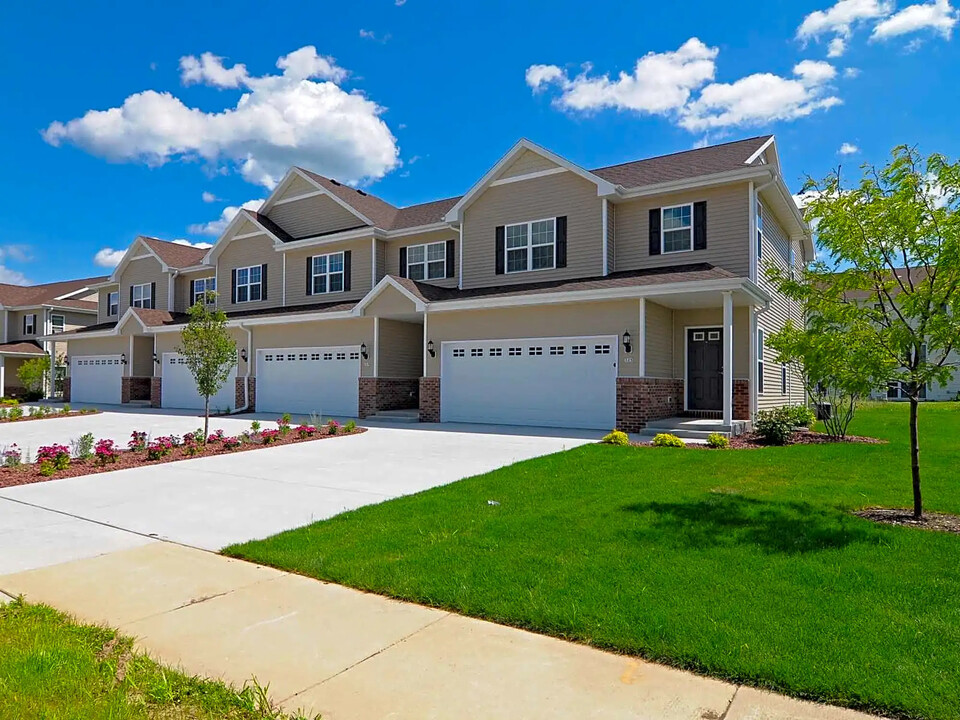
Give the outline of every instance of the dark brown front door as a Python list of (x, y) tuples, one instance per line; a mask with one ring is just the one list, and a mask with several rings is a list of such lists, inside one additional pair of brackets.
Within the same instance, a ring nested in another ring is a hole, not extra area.
[(722, 387), (723, 383), (722, 352), (722, 328), (687, 329), (687, 376), (686, 380), (687, 406), (688, 410), (722, 410)]

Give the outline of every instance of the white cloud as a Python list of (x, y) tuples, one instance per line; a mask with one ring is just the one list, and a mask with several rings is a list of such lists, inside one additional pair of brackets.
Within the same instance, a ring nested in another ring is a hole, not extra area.
[(838, 154), (843, 155), (848, 155), (855, 154), (860, 152), (860, 148), (854, 144), (848, 142), (844, 142), (838, 151)]
[(395, 6), (400, 7), (406, 4), (407, 0), (395, 0)]
[[(264, 199), (256, 199), (245, 202), (240, 206), (229, 206), (225, 208), (218, 219), (205, 223), (191, 224), (187, 229), (189, 233), (215, 236), (219, 236), (234, 218), (241, 209), (254, 210), (258, 210), (266, 200)], [(194, 245), (198, 247), (209, 246), (204, 243)], [(182, 242), (189, 244), (185, 241)]]
[(95, 265), (107, 268), (114, 268), (119, 264), (126, 252), (126, 248), (117, 250), (107, 247), (98, 251), (95, 255), (93, 260)]
[(360, 29), (359, 36), (364, 39), (368, 39), (379, 43), (384, 44), (389, 41), (392, 37), (390, 33), (380, 36), (373, 30)]
[(379, 178), (399, 165), (399, 150), (395, 138), (382, 118), (383, 108), (357, 91), (348, 92), (339, 86), (348, 73), (331, 58), (319, 55), (314, 46), (306, 46), (278, 59), (279, 74), (254, 77), (240, 64), (225, 69), (220, 58), (209, 53), (181, 59), (182, 79), (228, 89), (234, 81), (244, 91), (234, 106), (210, 113), (187, 105), (169, 92), (145, 91), (128, 96), (119, 107), (90, 111), (68, 122), (52, 122), (42, 134), (50, 145), (73, 144), (91, 153), (114, 161), (141, 162), (156, 166), (172, 160), (199, 158), (219, 169), (225, 166), (239, 171), (246, 180), (272, 189), (291, 164), (300, 164), (347, 183)]
[(22, 272), (11, 269), (1, 264), (0, 265), (0, 283), (21, 286), (31, 285), (32, 283)]
[(33, 260), (32, 249), (29, 245), (21, 244), (9, 244), (5, 245), (0, 245), (0, 260), (9, 259), (19, 262), (29, 262)]
[(888, 17), (893, 8), (893, 3), (889, 0), (840, 0), (826, 10), (817, 10), (805, 16), (796, 33), (797, 38), (804, 41), (818, 40), (825, 35), (832, 35), (828, 50), (828, 57), (840, 57), (846, 49), (846, 43), (855, 28), (866, 22)]
[(204, 191), (202, 194), (202, 199), (204, 203), (212, 203), (217, 201), (220, 199), (214, 194), (208, 191)]
[(846, 49), (846, 39), (842, 37), (838, 36), (831, 40), (828, 46), (828, 57), (832, 58), (841, 57), (844, 53)]
[(744, 77), (732, 83), (713, 83), (703, 88), (698, 98), (684, 107), (680, 115), (679, 125), (691, 131), (700, 131), (733, 126), (764, 125), (774, 121), (792, 120), (841, 104), (840, 98), (829, 94), (830, 83), (836, 76), (836, 69), (829, 62), (805, 60), (793, 67), (795, 78), (786, 78), (769, 73), (759, 73)]
[(553, 65), (531, 65), (526, 72), (526, 82), (535, 92), (542, 91), (547, 86), (556, 84), (562, 91), (554, 103), (567, 110), (584, 111), (610, 108), (653, 114), (663, 114), (677, 110), (686, 104), (694, 90), (713, 79), (718, 49), (706, 45), (697, 38), (691, 38), (676, 50), (660, 53), (649, 53), (638, 59), (632, 73), (621, 72), (615, 80), (608, 75), (590, 76), (591, 66), (586, 64), (582, 73), (571, 80), (565, 70)]
[(207, 249), (213, 246), (211, 243), (203, 242), (192, 243), (188, 240), (180, 238), (182, 239), (174, 239), (171, 243), (175, 244), (191, 247), (199, 249)]
[(844, 78), (851, 79), (858, 77), (861, 73), (860, 69), (855, 67), (848, 67), (844, 69), (843, 74)]
[(935, 2), (911, 5), (899, 11), (876, 25), (871, 36), (871, 40), (881, 40), (929, 29), (947, 39), (951, 38), (953, 27), (958, 23), (958, 12), (953, 8), (948, 0), (935, 0)]

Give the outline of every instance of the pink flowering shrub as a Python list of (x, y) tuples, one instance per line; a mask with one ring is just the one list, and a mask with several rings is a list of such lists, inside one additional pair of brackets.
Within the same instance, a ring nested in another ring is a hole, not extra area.
[(130, 437), (130, 439), (127, 446), (130, 451), (142, 451), (146, 448), (147, 442), (147, 433), (144, 431), (132, 431)]
[(243, 443), (239, 437), (229, 436), (231, 437), (223, 437), (222, 442), (223, 447), (227, 450), (233, 450), (240, 447)]
[(113, 439), (101, 439), (95, 444), (94, 453), (97, 463), (102, 466), (107, 464), (116, 462), (120, 454), (120, 450), (115, 445)]
[(45, 462), (49, 463), (55, 470), (63, 470), (70, 466), (70, 451), (68, 447), (64, 445), (55, 444), (53, 445), (39, 447), (37, 453), (37, 462), (41, 464)]
[(295, 428), (295, 430), (300, 439), (304, 439), (311, 436), (315, 434), (317, 428), (311, 425), (302, 424)]
[(216, 443), (224, 441), (224, 432), (222, 429), (218, 429), (218, 430), (208, 436), (207, 441), (209, 443)]
[(277, 441), (281, 434), (280, 430), (263, 430), (260, 434), (261, 440), (264, 445), (270, 444)]
[(327, 422), (327, 430), (328, 434), (332, 435), (336, 435), (340, 431), (341, 427), (340, 423), (332, 419)]
[(159, 437), (147, 444), (147, 456), (148, 460), (159, 460), (172, 452), (174, 445), (170, 437)]
[(17, 444), (11, 444), (9, 447), (5, 448), (0, 457), (2, 457), (2, 464), (6, 467), (16, 467), (22, 465), (22, 452)]
[[(194, 456), (200, 452), (201, 448), (201, 444), (196, 434), (192, 433), (184, 434), (182, 445), (183, 445), (185, 454), (189, 456)], [(202, 433), (200, 433), (200, 437), (202, 440)]]

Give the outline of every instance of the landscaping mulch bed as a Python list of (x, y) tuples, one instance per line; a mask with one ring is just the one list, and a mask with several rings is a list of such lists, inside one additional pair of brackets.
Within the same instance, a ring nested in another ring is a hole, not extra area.
[(48, 477), (40, 475), (38, 463), (25, 463), (16, 467), (0, 467), (0, 488), (29, 484), (150, 465), (154, 465), (221, 455), (228, 455), (267, 448), (317, 441), (358, 434), (366, 432), (366, 428), (358, 427), (351, 432), (341, 431), (333, 435), (321, 431), (310, 437), (301, 439), (293, 429), (286, 437), (278, 437), (275, 441), (265, 445), (258, 442), (250, 442), (230, 450), (224, 448), (221, 442), (210, 442), (194, 455), (189, 455), (183, 446), (173, 448), (169, 454), (157, 460), (148, 460), (146, 451), (122, 450), (115, 462), (100, 466), (94, 457), (86, 460), (72, 459), (69, 467)]
[(854, 512), (856, 516), (879, 523), (936, 531), (960, 534), (960, 516), (943, 513), (925, 511), (923, 517), (919, 520), (913, 517), (912, 509), (870, 507)]
[(0, 419), (0, 425), (11, 423), (40, 420), (85, 416), (88, 416), (103, 413), (99, 410), (88, 410), (86, 411), (72, 411), (68, 413), (63, 413), (57, 412), (40, 416), (29, 416), (25, 413), (23, 417), (15, 419), (8, 418)]
[[(887, 441), (872, 437), (848, 435), (842, 439), (835, 439), (823, 433), (806, 430), (801, 430), (794, 433), (785, 445), (853, 444), (886, 444)], [(764, 441), (762, 437), (756, 433), (752, 432), (729, 438), (729, 449), (760, 449), (772, 447), (777, 447)], [(687, 443), (687, 449), (712, 449), (708, 445), (699, 443)], [(652, 447), (652, 442), (631, 443), (636, 446), (647, 447)]]

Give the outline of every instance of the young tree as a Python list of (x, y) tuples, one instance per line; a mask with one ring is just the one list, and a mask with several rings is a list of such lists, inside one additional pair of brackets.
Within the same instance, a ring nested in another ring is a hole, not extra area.
[(237, 363), (237, 353), (236, 344), (226, 329), (226, 314), (220, 309), (210, 310), (205, 303), (199, 302), (189, 309), (189, 321), (181, 333), (181, 344), (178, 351), (183, 357), (196, 383), (198, 392), (204, 399), (204, 443), (209, 434), (209, 408), (210, 398), (215, 395), (228, 379), (231, 371)]
[(952, 163), (937, 153), (923, 159), (913, 147), (897, 146), (885, 167), (862, 166), (863, 175), (857, 186), (843, 187), (839, 170), (820, 181), (808, 180), (803, 191), (809, 199), (805, 218), (815, 226), (819, 244), (827, 256), (794, 279), (782, 273), (770, 273), (783, 293), (802, 302), (813, 329), (826, 328), (857, 350), (862, 377), (874, 387), (885, 387), (888, 382), (898, 382), (910, 403), (909, 423), (914, 517), (922, 517), (918, 404), (930, 384), (948, 382), (956, 370), (955, 348), (960, 342), (960, 187), (960, 162)]
[(28, 399), (37, 399), (42, 397), (45, 379), (49, 376), (50, 368), (50, 359), (48, 355), (43, 355), (23, 362), (17, 369), (16, 374), (28, 395)]

